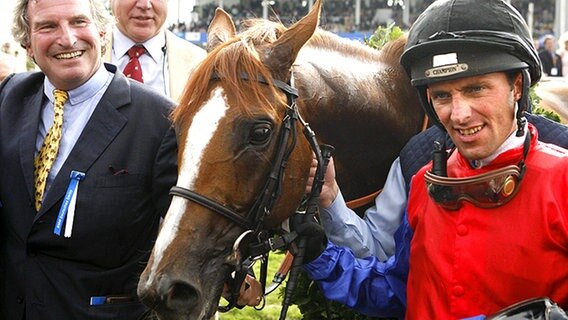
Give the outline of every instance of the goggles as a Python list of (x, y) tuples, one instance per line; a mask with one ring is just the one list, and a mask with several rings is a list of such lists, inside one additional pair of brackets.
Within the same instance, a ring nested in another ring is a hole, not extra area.
[(492, 171), (472, 177), (460, 178), (455, 178), (440, 176), (435, 174), (430, 171), (426, 171), (425, 179), (428, 192), (431, 198), (439, 205), (448, 210), (456, 210), (460, 208), (463, 201), (467, 201), (480, 208), (494, 208), (502, 205), (510, 201), (518, 191), (524, 167), (521, 161), (520, 166), (516, 165), (511, 165)]

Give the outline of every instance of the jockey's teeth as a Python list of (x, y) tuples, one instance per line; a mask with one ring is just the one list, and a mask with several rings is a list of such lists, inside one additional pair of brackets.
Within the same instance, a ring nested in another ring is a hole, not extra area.
[(58, 59), (70, 59), (79, 56), (81, 56), (83, 52), (81, 51), (76, 51), (74, 52), (64, 53), (56, 55), (55, 57)]
[(474, 134), (479, 131), (481, 130), (482, 126), (479, 126), (477, 127), (464, 130), (459, 130), (460, 134), (468, 136)]

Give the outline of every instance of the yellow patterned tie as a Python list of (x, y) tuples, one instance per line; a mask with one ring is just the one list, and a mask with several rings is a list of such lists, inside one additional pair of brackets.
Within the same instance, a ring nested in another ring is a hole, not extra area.
[(47, 178), (50, 170), (57, 156), (62, 135), (63, 117), (64, 105), (68, 98), (68, 92), (56, 89), (54, 91), (54, 120), (35, 159), (34, 164), (35, 188), (35, 205), (37, 212), (40, 209), (45, 189)]

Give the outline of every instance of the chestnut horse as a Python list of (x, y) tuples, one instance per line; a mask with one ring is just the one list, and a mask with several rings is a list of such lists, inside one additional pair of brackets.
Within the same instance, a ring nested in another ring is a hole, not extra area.
[[(422, 129), (424, 117), (417, 96), (399, 62), (405, 40), (394, 41), (379, 51), (318, 29), (321, 1), (316, 1), (311, 12), (288, 29), (279, 23), (257, 19), (246, 23), (244, 31), (237, 33), (231, 17), (219, 8), (208, 29), (208, 55), (191, 75), (180, 104), (171, 117), (178, 133), (179, 149), (179, 174), (177, 184), (172, 190), (173, 198), (148, 263), (139, 281), (138, 292), (141, 299), (156, 312), (160, 319), (208, 319), (216, 312), (226, 277), (237, 267), (239, 254), (233, 247), (249, 229), (275, 229), (295, 211), (304, 195), (313, 149), (304, 137), (294, 133), (303, 131), (304, 119), (310, 124), (317, 136), (318, 141), (333, 145), (337, 177), (347, 200), (372, 193), (382, 186), (390, 166), (407, 140)], [(295, 88), (300, 94), (295, 100)]]

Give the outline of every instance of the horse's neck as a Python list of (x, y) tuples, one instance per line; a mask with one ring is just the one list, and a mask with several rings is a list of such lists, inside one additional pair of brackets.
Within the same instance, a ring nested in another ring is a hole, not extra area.
[(377, 99), (376, 94), (377, 81), (389, 67), (380, 61), (380, 52), (362, 44), (320, 31), (317, 38), (311, 41), (301, 49), (294, 65), (294, 76), (303, 97), (307, 97), (333, 99), (335, 95), (342, 95), (338, 98), (344, 102), (349, 101), (354, 104), (360, 105), (362, 101), (372, 102)]
[(376, 191), (384, 181), (391, 163), (407, 140), (416, 133), (422, 122), (422, 118), (416, 95), (398, 63), (398, 56), (383, 55), (383, 51), (376, 50), (354, 42), (328, 37), (326, 39), (316, 38), (301, 49), (294, 65), (293, 74), (299, 93), (298, 105), (305, 120), (310, 123), (320, 142), (331, 144), (336, 147), (334, 154), (338, 181), (342, 187), (342, 191), (347, 200)]

